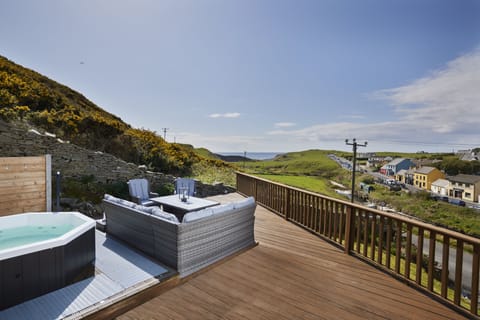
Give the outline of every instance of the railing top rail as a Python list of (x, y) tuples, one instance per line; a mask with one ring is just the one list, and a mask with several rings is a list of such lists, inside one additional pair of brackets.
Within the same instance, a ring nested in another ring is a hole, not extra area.
[(340, 203), (349, 207), (355, 208), (381, 216), (393, 219), (402, 222), (404, 222), (423, 229), (436, 232), (438, 234), (446, 235), (452, 238), (459, 239), (468, 243), (480, 245), (480, 239), (475, 237), (452, 230), (434, 225), (397, 213), (392, 213), (370, 208), (343, 200), (334, 198), (313, 192), (290, 186), (252, 175), (237, 171), (236, 172), (237, 175), (241, 175), (285, 188), (297, 191)]

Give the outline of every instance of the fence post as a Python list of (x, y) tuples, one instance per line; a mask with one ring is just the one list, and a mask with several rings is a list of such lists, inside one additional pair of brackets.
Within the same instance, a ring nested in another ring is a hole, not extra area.
[(345, 248), (344, 252), (345, 254), (349, 254), (351, 250), (353, 240), (352, 237), (352, 233), (353, 215), (353, 210), (352, 206), (348, 205), (346, 215), (345, 236)]
[(57, 171), (56, 174), (56, 210), (59, 211), (60, 211), (60, 201), (61, 183), (61, 175), (60, 171)]
[(289, 219), (290, 203), (290, 189), (288, 188), (286, 188), (286, 192), (285, 207), (285, 220), (287, 220)]
[(52, 211), (52, 182), (51, 163), (52, 163), (50, 154), (46, 154), (45, 157), (45, 161), (46, 167), (45, 165), (46, 179), (46, 211), (48, 212)]

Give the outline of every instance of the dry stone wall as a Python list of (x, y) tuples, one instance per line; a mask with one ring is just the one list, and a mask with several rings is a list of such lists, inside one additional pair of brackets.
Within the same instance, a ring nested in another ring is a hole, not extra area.
[[(147, 178), (150, 182), (153, 190), (167, 183), (172, 184), (176, 177), (160, 173), (148, 171), (145, 166), (139, 166), (132, 163), (128, 163), (112, 155), (96, 151), (89, 150), (61, 140), (51, 134), (31, 129), (29, 130), (18, 127), (0, 120), (0, 157), (27, 156), (38, 156), (49, 154), (52, 156), (52, 175), (59, 170), (64, 177), (78, 178), (89, 175), (93, 175), (97, 181), (104, 183), (121, 182), (126, 182), (130, 179), (135, 178)], [(197, 181), (196, 188), (197, 195), (201, 197), (232, 192), (236, 190), (221, 184), (211, 185), (203, 184)]]

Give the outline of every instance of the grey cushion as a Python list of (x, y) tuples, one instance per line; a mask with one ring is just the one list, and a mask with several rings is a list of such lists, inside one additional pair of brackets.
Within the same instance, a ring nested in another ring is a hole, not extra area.
[(211, 207), (212, 211), (212, 212), (214, 215), (218, 215), (230, 212), (235, 209), (233, 203), (226, 203), (228, 204), (223, 204), (216, 206)]
[(136, 205), (135, 203), (130, 201), (115, 197), (111, 195), (107, 194), (105, 194), (104, 197), (104, 199), (130, 208), (134, 208)]
[(212, 215), (213, 213), (212, 208), (208, 208), (200, 210), (191, 212), (190, 212), (184, 215), (182, 222), (183, 223), (187, 223), (201, 219)]
[(151, 208), (152, 215), (168, 221), (171, 222), (175, 223), (179, 223), (179, 221), (177, 217), (173, 214), (166, 212), (157, 207), (149, 207), (149, 209)]
[(249, 197), (247, 198), (233, 203), (234, 209), (241, 209), (246, 207), (255, 203), (255, 199), (253, 197)]

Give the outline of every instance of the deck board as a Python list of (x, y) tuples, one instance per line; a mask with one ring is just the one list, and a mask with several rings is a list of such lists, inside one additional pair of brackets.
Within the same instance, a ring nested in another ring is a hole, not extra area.
[[(343, 251), (261, 207), (256, 207), (255, 236), (259, 245), (201, 274), (124, 314), (117, 318), (121, 320), (134, 319), (351, 319), (464, 319), (463, 316), (414, 289), (354, 257), (344, 254)], [(223, 203), (241, 198), (237, 193), (211, 198)]]

